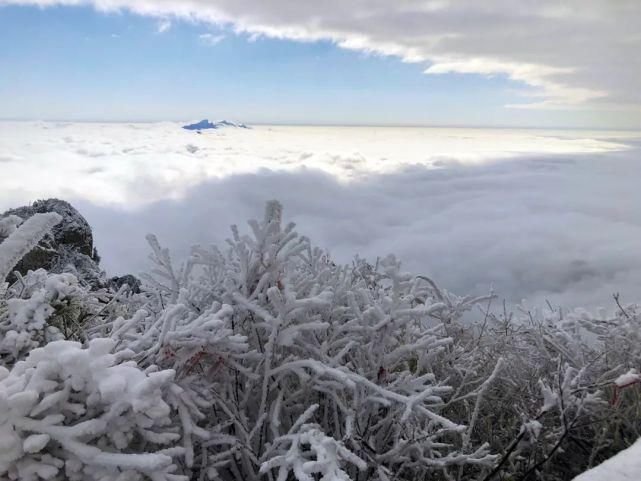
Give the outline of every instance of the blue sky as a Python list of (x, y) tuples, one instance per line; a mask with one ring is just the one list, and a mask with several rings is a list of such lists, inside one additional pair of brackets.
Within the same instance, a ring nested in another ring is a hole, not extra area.
[[(501, 74), (487, 75), (456, 73), (425, 75), (426, 63), (404, 63), (397, 57), (343, 49), (330, 40), (300, 42), (234, 33), (232, 28), (199, 21), (172, 20), (170, 29), (159, 33), (160, 19), (123, 12), (103, 13), (88, 7), (66, 7), (0, 6), (0, 119), (20, 119), (114, 121), (184, 120), (208, 117), (260, 123), (434, 125), (577, 127), (608, 126), (608, 113), (595, 113), (570, 109), (513, 109), (505, 106), (523, 102), (530, 86)], [(214, 43), (203, 39), (203, 35), (222, 39)]]

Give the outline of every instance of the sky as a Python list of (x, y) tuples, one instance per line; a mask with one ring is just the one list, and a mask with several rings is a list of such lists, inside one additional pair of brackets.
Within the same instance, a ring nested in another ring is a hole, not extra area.
[(209, 0), (0, 0), (0, 119), (100, 121), (147, 121), (222, 118), (252, 123), (356, 125), (437, 125), (619, 129), (641, 129), (641, 55), (641, 36), (638, 29), (641, 5), (638, 1), (575, 0), (534, 2), (446, 0), (355, 0), (349, 1)]

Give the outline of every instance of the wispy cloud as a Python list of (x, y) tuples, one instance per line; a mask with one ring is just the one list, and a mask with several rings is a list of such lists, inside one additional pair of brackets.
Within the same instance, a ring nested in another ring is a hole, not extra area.
[[(641, 3), (637, 0), (566, 0), (560, 9), (558, 0), (543, 0), (535, 2), (507, 2), (503, 0), (409, 0), (402, 2), (383, 0), (302, 0), (295, 2), (286, 0), (88, 0), (0, 0), (0, 4), (28, 4), (41, 6), (91, 4), (100, 10), (126, 10), (160, 19), (179, 18), (202, 21), (216, 25), (230, 25), (235, 32), (302, 41), (330, 40), (343, 48), (396, 56), (408, 62), (425, 63), (428, 74), (457, 73), (505, 76), (517, 82), (527, 84), (538, 95), (528, 103), (549, 108), (575, 107), (579, 104), (612, 107), (617, 105), (629, 110), (631, 105), (641, 108), (641, 91), (638, 87), (641, 74), (641, 38), (638, 33), (638, 20), (641, 16)], [(161, 20), (159, 31), (168, 29), (171, 23)], [(220, 41), (216, 35), (204, 39)]]
[(172, 23), (170, 20), (164, 19), (160, 21), (159, 21), (156, 26), (156, 33), (161, 34), (168, 32), (171, 28), (172, 27)]
[(225, 39), (225, 35), (219, 34), (221, 35), (216, 35), (209, 33), (204, 33), (199, 35), (199, 37), (200, 41), (206, 44), (211, 46), (215, 45), (219, 43), (223, 40)]

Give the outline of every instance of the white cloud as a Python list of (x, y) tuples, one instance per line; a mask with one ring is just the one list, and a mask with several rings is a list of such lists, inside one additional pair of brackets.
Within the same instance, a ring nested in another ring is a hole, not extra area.
[[(169, 122), (151, 124), (4, 122), (0, 124), (0, 151), (7, 159), (29, 159), (21, 162), (9, 162), (3, 166), (3, 188), (0, 192), (0, 205), (16, 196), (8, 193), (12, 188), (23, 190), (24, 200), (43, 195), (70, 195), (88, 198), (97, 203), (115, 203), (133, 207), (167, 198), (178, 198), (191, 187), (208, 178), (217, 178), (264, 169), (294, 171), (302, 166), (327, 173), (345, 183), (377, 174), (388, 174), (413, 165), (436, 166), (481, 164), (490, 161), (531, 154), (550, 155), (586, 153), (605, 153), (626, 148), (609, 133), (597, 135), (560, 135), (526, 130), (500, 131), (473, 129), (454, 129), (322, 128), (259, 126), (252, 129), (226, 129), (204, 132), (201, 136), (180, 128), (182, 124)], [(44, 165), (48, 171), (47, 177), (39, 175)], [(98, 168), (97, 175), (86, 175)]]
[(531, 305), (543, 306), (546, 299), (555, 305), (615, 307), (610, 296), (618, 291), (626, 301), (638, 301), (641, 290), (641, 264), (637, 247), (641, 241), (641, 215), (633, 206), (641, 201), (634, 179), (641, 171), (635, 159), (625, 156), (608, 158), (557, 156), (523, 158), (505, 163), (471, 166), (450, 165), (437, 171), (418, 166), (394, 174), (378, 175), (347, 185), (322, 172), (260, 172), (207, 181), (188, 190), (183, 198), (155, 203), (134, 212), (78, 203), (95, 228), (96, 241), (107, 267), (120, 271), (142, 271), (147, 267), (144, 235), (151, 230), (171, 248), (176, 258), (183, 258), (192, 242), (223, 245), (231, 223), (245, 224), (246, 219), (260, 216), (265, 201), (275, 197), (283, 202), (287, 218), (296, 222), (300, 233), (310, 236), (316, 244), (327, 248), (342, 262), (348, 262), (355, 253), (374, 259), (392, 252), (401, 258), (407, 270), (428, 275), (458, 294), (483, 294), (493, 287), (512, 304), (526, 297)]
[(171, 28), (173, 23), (169, 20), (165, 19), (158, 21), (156, 28), (156, 33), (161, 34), (168, 32)]
[(575, 70), (571, 68), (559, 68), (533, 64), (500, 62), (490, 59), (478, 58), (455, 60), (445, 59), (435, 59), (435, 63), (424, 71), (428, 74), (461, 73), (468, 74), (475, 73), (488, 76), (502, 74), (508, 72), (512, 79), (523, 82), (538, 89), (529, 96), (540, 97), (545, 99), (539, 102), (510, 105), (515, 108), (540, 108), (578, 105), (589, 101), (608, 96), (607, 92), (572, 86), (550, 80), (555, 76), (571, 75)]
[(641, 192), (639, 188), (641, 139), (630, 134), (515, 130), (269, 127), (207, 132), (200, 135), (180, 129), (178, 124), (104, 124), (0, 123), (0, 150), (3, 154), (0, 210), (49, 196), (63, 197), (79, 207), (94, 227), (97, 246), (110, 272), (139, 271), (147, 267), (144, 234), (154, 231), (180, 258), (192, 243), (222, 243), (228, 234), (227, 226), (261, 214), (264, 201), (276, 197), (284, 203), (286, 216), (298, 223), (300, 231), (345, 262), (357, 253), (373, 258), (392, 252), (402, 258), (408, 270), (429, 275), (450, 289), (461, 294), (485, 292), (492, 285), (511, 302), (526, 297), (539, 306), (547, 299), (561, 305), (612, 306), (610, 295), (619, 291), (625, 301), (641, 301), (641, 258), (637, 255), (641, 239)]
[(217, 44), (226, 38), (225, 37), (225, 36), (221, 34), (222, 35), (216, 35), (209, 33), (199, 34), (199, 39), (204, 43), (212, 46)]
[(0, 0), (0, 4), (71, 5), (90, 4), (101, 10), (126, 9), (139, 14), (165, 18), (171, 16), (229, 26), (237, 32), (306, 41), (329, 39), (346, 48), (397, 56), (406, 61), (426, 63), (427, 73), (461, 72), (485, 75), (504, 75), (529, 85), (536, 98), (529, 104), (546, 108), (573, 107), (579, 104), (588, 104), (595, 108), (607, 103), (608, 109), (619, 108), (641, 113), (641, 90), (637, 81), (641, 76), (641, 38), (638, 33), (641, 4), (638, 0), (566, 0), (562, 5), (556, 0), (545, 0), (534, 2), (516, 2), (505, 0), (410, 0), (399, 2), (384, 0), (329, 0), (323, 1), (251, 0)]

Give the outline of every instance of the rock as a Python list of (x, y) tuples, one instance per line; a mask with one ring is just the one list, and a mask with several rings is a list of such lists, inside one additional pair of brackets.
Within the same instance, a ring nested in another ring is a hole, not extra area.
[[(91, 227), (83, 216), (68, 202), (57, 199), (38, 200), (34, 204), (9, 210), (0, 216), (0, 242), (10, 235), (20, 223), (36, 213), (55, 212), (63, 217), (62, 221), (33, 249), (18, 263), (15, 270), (23, 274), (30, 270), (43, 268), (52, 273), (70, 272), (83, 282), (95, 289), (105, 288), (116, 291), (124, 284), (128, 284), (130, 292), (140, 293), (141, 281), (134, 276), (129, 274), (108, 279), (100, 267), (100, 258), (93, 244), (93, 236)], [(7, 280), (11, 282), (16, 281), (15, 276), (11, 275)]]
[(113, 277), (108, 279), (107, 283), (114, 291), (118, 291), (123, 285), (127, 284), (129, 287), (132, 293), (136, 294), (141, 292), (141, 281), (137, 278), (130, 274), (125, 274), (127, 275)]
[(91, 257), (94, 253), (93, 250), (93, 237), (91, 227), (81, 214), (70, 204), (65, 201), (57, 199), (49, 199), (45, 200), (38, 200), (31, 205), (8, 210), (0, 217), (6, 217), (10, 215), (15, 215), (25, 220), (33, 215), (37, 213), (55, 212), (61, 215), (64, 219), (52, 230), (53, 238), (53, 242), (57, 245), (65, 245), (71, 247), (81, 253)]
[(93, 286), (97, 286), (104, 282), (104, 274), (99, 266), (99, 256), (94, 248), (92, 230), (89, 224), (77, 210), (67, 202), (59, 199), (38, 200), (31, 205), (8, 210), (1, 217), (17, 216), (24, 220), (37, 213), (55, 212), (61, 215), (63, 219), (44, 239), (17, 264), (16, 270), (24, 275), (27, 271), (42, 268), (54, 273), (73, 272), (78, 277)]

